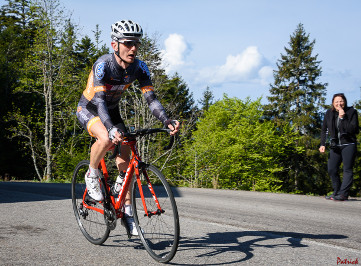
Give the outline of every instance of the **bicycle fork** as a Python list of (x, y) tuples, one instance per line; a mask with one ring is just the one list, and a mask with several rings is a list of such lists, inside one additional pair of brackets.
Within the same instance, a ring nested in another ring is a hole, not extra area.
[[(159, 215), (165, 212), (161, 207), (152, 185), (149, 178), (145, 168), (146, 168), (146, 164), (141, 162), (136, 164), (135, 171), (137, 179), (137, 184), (139, 189), (139, 193), (142, 200), (143, 206), (145, 212), (144, 216), (146, 216), (150, 217), (154, 215)], [(142, 185), (141, 182), (139, 169), (142, 172), (148, 187), (156, 204), (158, 210), (154, 211), (149, 211), (146, 204)]]

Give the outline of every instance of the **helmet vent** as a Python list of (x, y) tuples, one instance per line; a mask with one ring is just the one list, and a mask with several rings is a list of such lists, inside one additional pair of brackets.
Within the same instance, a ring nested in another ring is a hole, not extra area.
[(135, 22), (134, 22), (130, 20), (122, 20), (114, 23), (111, 28), (112, 30), (111, 35), (112, 39), (116, 39), (114, 40), (121, 39), (126, 37), (130, 37), (141, 38), (143, 34), (143, 32), (141, 26)]

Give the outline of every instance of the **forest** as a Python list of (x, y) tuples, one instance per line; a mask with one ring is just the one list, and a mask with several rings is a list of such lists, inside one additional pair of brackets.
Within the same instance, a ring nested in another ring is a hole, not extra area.
[[(226, 95), (216, 101), (210, 88), (191, 88), (203, 91), (202, 99), (195, 101), (189, 87), (179, 74), (167, 75), (163, 68), (159, 45), (156, 37), (144, 35), (137, 57), (148, 65), (157, 96), (171, 118), (181, 121), (181, 129), (171, 149), (163, 150), (169, 140), (165, 135), (150, 136), (139, 139), (139, 148), (142, 159), (159, 167), (172, 185), (202, 188), (229, 189), (321, 195), (325, 195), (332, 191), (330, 179), (327, 172), (327, 155), (319, 152), (321, 126), (324, 113), (330, 105), (324, 101), (328, 84), (318, 82), (322, 74), (321, 62), (313, 50), (316, 40), (312, 40), (300, 22), (290, 34), (290, 38), (276, 64), (273, 83), (269, 87), (271, 97), (267, 97), (267, 104), (262, 104), (262, 99), (252, 100), (248, 98), (231, 98)], [(73, 22), (58, 0), (8, 0), (0, 9), (0, 180), (25, 180), (41, 182), (70, 182), (73, 170), (79, 161), (89, 158), (89, 149), (94, 140), (80, 125), (75, 114), (80, 96), (85, 88), (92, 66), (99, 56), (111, 52), (100, 38), (101, 33), (97, 25), (92, 36), (82, 36), (79, 26)], [(121, 115), (127, 125), (138, 128), (163, 127), (151, 113), (136, 81), (127, 90), (119, 105)], [(361, 159), (358, 155), (354, 169), (354, 182), (350, 196), (361, 196)], [(350, 103), (361, 113), (361, 101), (357, 100)]]

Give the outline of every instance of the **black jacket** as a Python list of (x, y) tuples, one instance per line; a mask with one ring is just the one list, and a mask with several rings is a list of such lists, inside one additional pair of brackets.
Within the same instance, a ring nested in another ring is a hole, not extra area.
[(332, 139), (338, 140), (338, 132), (340, 131), (340, 142), (338, 141), (337, 144), (341, 144), (356, 143), (356, 136), (359, 132), (359, 128), (358, 117), (357, 111), (352, 107), (345, 107), (345, 114), (344, 119), (340, 120), (339, 129), (337, 127), (338, 112), (331, 109), (328, 109), (326, 112), (323, 123), (321, 133), (321, 146), (325, 146), (326, 142), (326, 133), (328, 128), (328, 133)]

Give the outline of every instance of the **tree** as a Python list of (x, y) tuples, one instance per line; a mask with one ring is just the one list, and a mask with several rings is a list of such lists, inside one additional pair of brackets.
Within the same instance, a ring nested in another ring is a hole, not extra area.
[(23, 159), (27, 154), (14, 138), (13, 140), (8, 138), (6, 129), (12, 124), (6, 122), (8, 113), (12, 107), (12, 102), (15, 101), (20, 105), (24, 105), (28, 107), (24, 99), (19, 98), (15, 99), (13, 92), (19, 83), (19, 76), (24, 67), (24, 59), (33, 41), (33, 33), (35, 29), (32, 25), (32, 18), (30, 14), (30, 1), (24, 0), (10, 0), (0, 8), (0, 170), (0, 175), (7, 172), (13, 176), (20, 175), (26, 177), (28, 173), (29, 164), (25, 163), (20, 165), (14, 166), (13, 161), (27, 161)]
[(321, 157), (317, 149), (319, 142), (319, 136), (321, 127), (323, 112), (325, 105), (325, 95), (327, 83), (321, 83), (317, 81), (322, 73), (320, 65), (321, 62), (317, 60), (318, 55), (313, 55), (315, 40), (311, 41), (309, 35), (305, 31), (302, 24), (299, 24), (290, 39), (289, 48), (285, 48), (286, 54), (281, 54), (281, 58), (277, 63), (278, 69), (274, 71), (274, 84), (271, 84), (269, 100), (270, 104), (265, 106), (267, 116), (274, 121), (280, 128), (291, 125), (302, 137), (298, 141), (297, 145), (304, 148), (305, 152), (297, 156), (293, 156), (288, 160), (283, 163), (289, 167), (289, 174), (284, 176), (284, 180), (288, 183), (290, 191), (306, 192), (322, 192), (325, 188), (325, 172)]
[[(80, 41), (72, 40), (73, 32), (73, 27), (69, 26), (61, 45), (65, 48), (68, 43), (68, 48), (72, 51), (67, 58), (68, 62), (66, 63), (67, 67), (63, 69), (63, 81), (61, 93), (63, 94), (66, 101), (61, 103), (61, 110), (56, 117), (57, 147), (54, 159), (54, 177), (59, 181), (67, 181), (72, 175), (74, 169), (78, 162), (88, 157), (90, 145), (94, 140), (80, 124), (75, 114), (80, 97), (86, 86), (90, 71), (94, 63), (98, 58), (98, 56), (109, 52), (109, 49), (92, 42), (88, 36), (83, 37)], [(100, 34), (98, 27), (94, 34)]]
[(229, 98), (225, 95), (222, 100), (215, 102), (197, 123), (197, 130), (193, 132), (192, 138), (186, 145), (184, 155), (187, 164), (183, 166), (183, 175), (186, 185), (219, 188), (226, 188), (265, 191), (277, 191), (282, 189), (282, 180), (277, 177), (277, 173), (284, 171), (282, 160), (286, 154), (299, 153), (301, 149), (295, 147), (296, 135), (290, 128), (284, 128), (283, 135), (278, 132), (272, 121), (264, 121), (262, 107), (259, 100), (252, 102), (248, 97), (245, 101), (235, 98)]
[(206, 90), (203, 93), (203, 97), (202, 99), (198, 101), (201, 105), (201, 109), (204, 111), (208, 111), (209, 107), (213, 104), (213, 101), (214, 97), (212, 92), (208, 86), (207, 86)]
[(64, 11), (56, 0), (43, 0), (34, 3), (31, 7), (33, 20), (32, 22), (36, 29), (32, 44), (25, 59), (23, 72), (20, 76), (20, 83), (14, 92), (20, 97), (28, 96), (27, 103), (31, 108), (27, 109), (14, 103), (14, 109), (9, 115), (9, 119), (17, 122), (19, 127), (14, 126), (10, 129), (14, 136), (22, 138), (25, 145), (29, 148), (38, 180), (48, 180), (52, 178), (53, 162), (55, 156), (56, 146), (56, 140), (62, 139), (63, 135), (57, 136), (61, 118), (64, 117), (64, 110), (61, 108), (66, 101), (68, 95), (72, 93), (72, 84), (74, 84), (74, 69), (72, 60), (73, 56), (73, 46), (75, 42), (74, 28), (69, 19), (64, 15)]
[(310, 41), (309, 36), (305, 31), (302, 24), (299, 24), (294, 34), (290, 37), (289, 48), (285, 48), (286, 54), (281, 54), (281, 58), (277, 63), (278, 70), (274, 70), (274, 83), (270, 89), (271, 96), (267, 97), (270, 103), (266, 108), (268, 114), (280, 124), (289, 123), (293, 125), (297, 131), (304, 135), (313, 135), (319, 133), (322, 119), (321, 118), (320, 109), (324, 107), (326, 89), (327, 83), (320, 83), (316, 81), (322, 74), (320, 63), (317, 59), (318, 55), (313, 56), (312, 54), (316, 40)]

